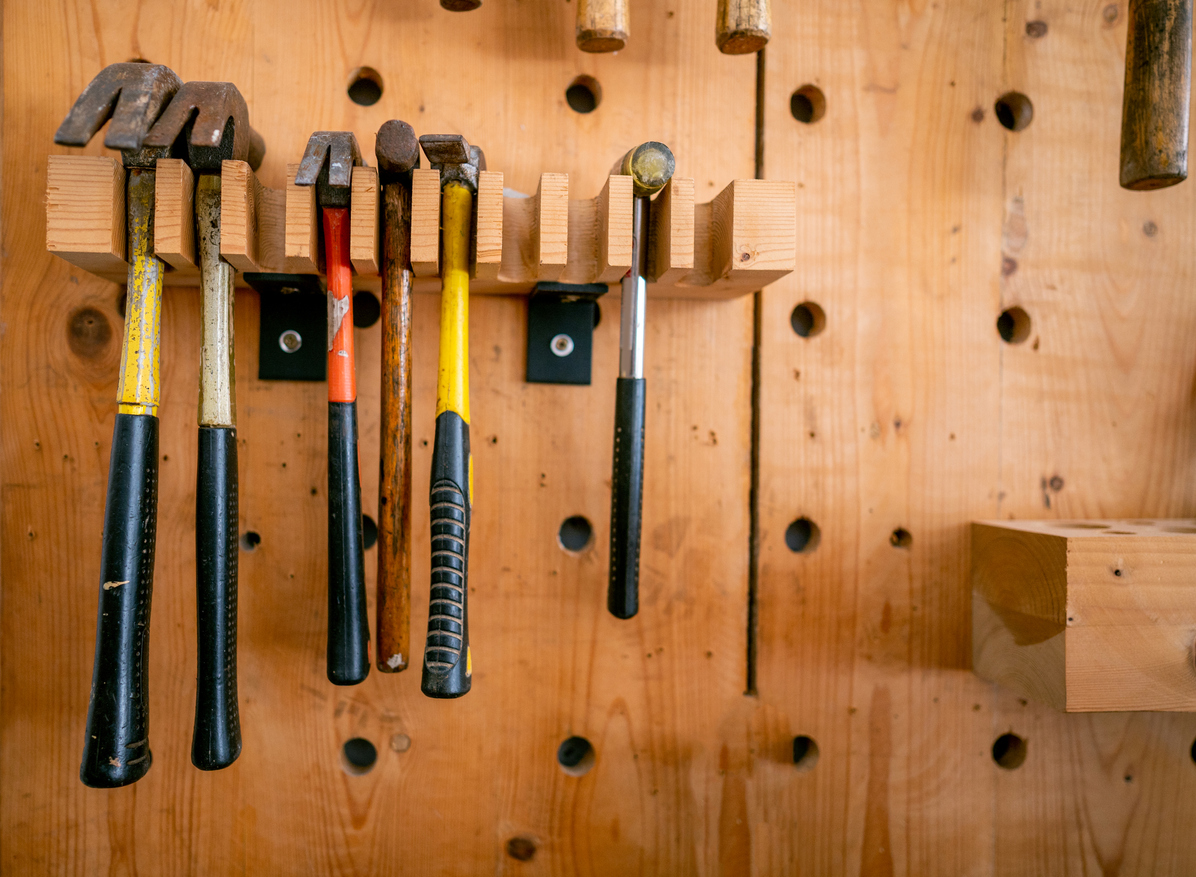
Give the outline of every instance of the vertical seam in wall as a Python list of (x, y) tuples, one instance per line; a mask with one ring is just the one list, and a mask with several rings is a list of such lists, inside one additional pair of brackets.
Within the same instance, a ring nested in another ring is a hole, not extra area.
[[(760, 472), (760, 389), (761, 353), (762, 290), (753, 293), (752, 326), (750, 455), (748, 574), (746, 652), (746, 695), (753, 696), (758, 695), (756, 678), (759, 568), (759, 494)], [(756, 57), (755, 122), (755, 179), (762, 179), (764, 174), (764, 92), (765, 50), (761, 48)]]

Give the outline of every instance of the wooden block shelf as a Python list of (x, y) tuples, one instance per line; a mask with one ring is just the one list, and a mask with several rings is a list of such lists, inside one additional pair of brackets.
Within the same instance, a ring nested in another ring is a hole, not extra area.
[[(632, 193), (630, 178), (611, 175), (597, 197), (571, 200), (568, 174), (544, 173), (534, 196), (505, 192), (502, 172), (480, 173), (472, 293), (525, 295), (540, 281), (616, 284), (631, 265)], [(675, 177), (653, 202), (649, 257), (649, 296), (685, 299), (727, 299), (749, 294), (793, 271), (796, 260), (796, 185), (790, 181), (734, 180), (711, 203), (694, 204), (694, 180)], [(264, 188), (246, 163), (228, 161), (222, 170), (222, 254), (238, 272), (322, 273), (323, 263), (315, 188), (294, 185), (297, 163), (288, 164), (285, 190)], [(124, 283), (123, 170), (116, 159), (52, 155), (47, 182), (47, 249), (78, 266), (115, 282)], [(170, 266), (166, 285), (197, 286), (193, 220), (194, 175), (181, 160), (163, 160), (158, 171), (155, 236), (158, 255)], [(376, 168), (359, 167), (353, 173), (350, 250), (358, 288), (379, 292), (381, 221), (380, 190)], [(413, 180), (411, 249), (416, 291), (439, 292), (439, 172), (417, 169)]]
[(1069, 712), (1136, 711), (1196, 711), (1196, 519), (981, 522), (972, 524), (973, 656), (975, 673), (1015, 692)]

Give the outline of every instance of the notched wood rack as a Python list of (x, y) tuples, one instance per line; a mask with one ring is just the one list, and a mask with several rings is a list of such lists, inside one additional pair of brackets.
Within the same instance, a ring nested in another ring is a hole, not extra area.
[(1069, 712), (1118, 711), (1196, 711), (1196, 520), (983, 521), (972, 525), (973, 657), (975, 673), (1015, 692)]
[[(526, 294), (540, 281), (617, 283), (631, 265), (633, 196), (630, 177), (611, 175), (596, 198), (571, 201), (568, 174), (544, 173), (534, 196), (505, 193), (502, 172), (480, 172), (471, 293)], [(695, 204), (693, 179), (674, 178), (652, 202), (652, 232), (649, 250), (649, 296), (686, 299), (730, 299), (753, 292), (793, 271), (796, 257), (796, 186), (786, 181), (734, 180), (711, 203)], [(239, 272), (323, 273), (315, 188), (294, 185), (298, 163), (288, 165), (285, 191), (263, 187), (246, 162), (223, 162), (221, 255)], [(120, 284), (126, 281), (124, 198), (124, 169), (117, 158), (55, 154), (49, 158), (47, 177), (47, 250), (84, 269)], [(194, 177), (184, 161), (166, 158), (157, 164), (154, 241), (157, 255), (170, 267), (166, 285), (198, 285), (193, 215)], [(353, 171), (350, 252), (359, 289), (379, 290), (381, 210), (377, 168), (359, 167)], [(439, 171), (416, 170), (413, 177), (411, 255), (417, 291), (439, 292)]]

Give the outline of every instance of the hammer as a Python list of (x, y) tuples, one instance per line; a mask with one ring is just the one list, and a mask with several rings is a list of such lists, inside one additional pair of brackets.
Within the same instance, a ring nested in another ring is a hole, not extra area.
[(771, 28), (770, 0), (719, 0), (717, 9), (716, 30), (716, 44), (722, 53), (733, 55), (754, 53), (764, 48), (770, 38)]
[(85, 785), (102, 789), (127, 785), (143, 777), (153, 762), (148, 740), (148, 641), (157, 513), (159, 368), (160, 323), (163, 264), (153, 252), (154, 171), (158, 157), (169, 157), (169, 149), (143, 147), (144, 136), (182, 83), (166, 66), (119, 62), (103, 69), (85, 89), (54, 136), (57, 144), (83, 147), (110, 117), (105, 146), (121, 150), (123, 166), (128, 170), (126, 195), (129, 260), (125, 330), (104, 520), (95, 658), (80, 778)]
[(377, 668), (382, 672), (394, 673), (406, 669), (410, 657), (411, 453), (411, 351), (410, 344), (413, 276), (410, 261), (410, 238), (412, 170), (419, 165), (419, 144), (410, 124), (390, 119), (377, 131), (375, 152), (380, 171), (384, 209), (381, 319), (382, 323), (381, 436), (379, 495), (377, 597)]
[(329, 629), (327, 649), (327, 676), (336, 685), (351, 685), (363, 682), (369, 673), (368, 628), (364, 575), (361, 494), (357, 444), (358, 440), (354, 351), (351, 264), (349, 256), (349, 213), (352, 167), (363, 164), (357, 141), (351, 132), (322, 132), (312, 133), (296, 176), (296, 185), (315, 186), (322, 214), (328, 285), (328, 539)]
[(577, 46), (580, 50), (591, 53), (601, 53), (616, 52), (624, 48), (629, 38), (629, 23), (628, 0), (578, 0), (575, 37)]
[(443, 257), (437, 409), (430, 492), (431, 542), (432, 547), (430, 605), (421, 686), (424, 695), (437, 698), (456, 698), (470, 691), (472, 669), (468, 631), (468, 554), (472, 499), (472, 463), (469, 434), (468, 355), (468, 318), (469, 266), (474, 202), (479, 171), (485, 169), (485, 158), (479, 147), (469, 145), (461, 135), (423, 135), (418, 139), (433, 168), (441, 171), (442, 203), (442, 247)]
[(1191, 80), (1192, 33), (1192, 0), (1133, 0), (1129, 2), (1120, 161), (1120, 185), (1130, 190), (1150, 190), (1174, 185), (1186, 180)]
[(634, 183), (632, 265), (622, 280), (619, 376), (617, 381), (613, 463), (608, 609), (616, 617), (627, 620), (638, 612), (638, 585), (644, 455), (645, 387), (643, 364), (644, 326), (651, 196), (665, 186), (674, 174), (675, 162), (672, 153), (663, 143), (648, 141), (628, 152), (615, 167), (613, 173), (631, 176)]
[(196, 520), (198, 663), (192, 762), (198, 768), (209, 771), (226, 767), (238, 758), (241, 748), (237, 686), (238, 481), (235, 404), (233, 267), (220, 257), (221, 207), (221, 170), (223, 160), (249, 161), (256, 170), (266, 150), (260, 136), (249, 126), (246, 102), (234, 84), (225, 82), (187, 82), (181, 88), (145, 140), (147, 146), (170, 148), (180, 140), (190, 165), (198, 174), (195, 197), (201, 273), (201, 352)]

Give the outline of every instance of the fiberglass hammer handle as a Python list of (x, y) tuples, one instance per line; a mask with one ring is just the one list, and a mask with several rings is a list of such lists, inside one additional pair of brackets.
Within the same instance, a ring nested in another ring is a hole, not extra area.
[(323, 213), (328, 281), (329, 323), (328, 381), (329, 395), (328, 420), (328, 615), (327, 676), (333, 684), (350, 685), (363, 682), (369, 673), (368, 630), (365, 589), (360, 476), (359, 472), (355, 368), (353, 346), (352, 280), (349, 259), (349, 210), (342, 208), (324, 208)]
[(443, 250), (444, 256), (438, 396), (430, 495), (432, 549), (430, 606), (421, 688), (426, 696), (441, 698), (456, 698), (470, 691), (471, 675), (468, 623), (468, 556), (472, 498), (468, 394), (468, 267), (473, 198), (470, 188), (452, 181), (443, 187)]

